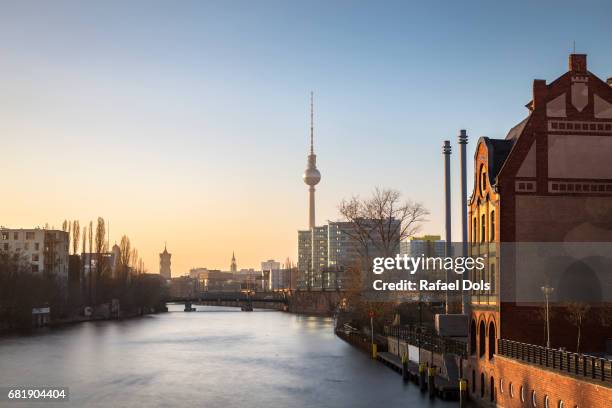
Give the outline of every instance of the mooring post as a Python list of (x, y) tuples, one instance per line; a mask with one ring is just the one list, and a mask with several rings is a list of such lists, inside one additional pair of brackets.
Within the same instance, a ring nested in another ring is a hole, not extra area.
[(422, 392), (426, 391), (427, 386), (426, 377), (426, 367), (425, 363), (419, 363), (419, 381), (420, 389)]
[(466, 407), (467, 403), (467, 382), (465, 379), (461, 378), (459, 381), (459, 392), (460, 404), (460, 408), (462, 408)]
[(435, 394), (435, 366), (431, 366), (428, 370), (428, 389), (430, 398), (434, 398)]
[(403, 353), (402, 356), (402, 374), (403, 382), (406, 383), (407, 383), (409, 379), (408, 364), (408, 357), (406, 353)]

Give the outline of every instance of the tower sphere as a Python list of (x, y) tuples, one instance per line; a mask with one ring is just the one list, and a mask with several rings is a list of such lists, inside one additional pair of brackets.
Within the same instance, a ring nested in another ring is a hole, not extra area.
[(321, 176), (320, 172), (315, 168), (307, 168), (304, 173), (303, 176), (304, 183), (311, 186), (317, 185), (320, 182)]

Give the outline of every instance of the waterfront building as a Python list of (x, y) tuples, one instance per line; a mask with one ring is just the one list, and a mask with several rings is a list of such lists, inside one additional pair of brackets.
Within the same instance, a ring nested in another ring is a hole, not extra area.
[(15, 253), (19, 254), (23, 261), (30, 266), (32, 272), (56, 277), (62, 288), (66, 290), (68, 286), (69, 266), (69, 235), (66, 231), (43, 229), (38, 228), (32, 229), (18, 229), (0, 228), (0, 251)]
[(277, 290), (282, 288), (283, 286), (281, 283), (281, 263), (273, 260), (268, 260), (261, 262), (261, 269), (266, 286), (265, 289), (268, 290)]
[[(612, 204), (612, 167), (609, 163), (612, 152), (612, 87), (587, 70), (587, 57), (583, 54), (570, 54), (568, 72), (548, 84), (545, 80), (533, 80), (533, 99), (527, 103), (528, 116), (509, 131), (504, 139), (479, 138), (474, 155), (474, 187), (469, 203), (469, 247), (471, 255), (487, 257), (486, 270), (471, 277), (491, 284), (491, 290), (472, 291), (469, 336), (468, 380), (470, 393), (474, 399), (508, 407), (528, 400), (532, 406), (551, 406), (604, 406), (605, 387), (598, 393), (596, 383), (550, 372), (548, 357), (550, 353), (560, 353), (559, 348), (576, 351), (577, 330), (568, 320), (567, 302), (582, 293), (589, 295), (592, 303), (581, 327), (580, 352), (602, 355), (611, 351), (612, 335), (601, 317), (611, 306), (609, 297), (609, 278), (591, 269), (593, 259), (571, 252), (572, 242), (588, 243), (583, 247), (590, 251), (601, 243), (612, 242), (611, 212)], [(524, 265), (525, 257), (521, 256), (525, 243), (538, 243), (540, 250), (554, 248), (554, 243), (563, 243), (568, 252), (556, 263), (548, 266), (546, 275), (536, 275), (534, 265)], [(544, 364), (542, 358), (527, 365), (511, 358), (523, 358), (510, 346), (512, 341), (525, 343), (520, 350), (542, 353), (540, 346), (549, 346)], [(587, 357), (575, 357), (574, 370), (577, 377), (580, 364), (587, 372)], [(533, 290), (539, 297), (523, 303), (516, 297)], [(549, 302), (556, 313), (543, 319), (541, 311)], [(597, 258), (605, 263), (605, 256)]]
[(160, 275), (164, 277), (164, 278), (168, 280), (171, 279), (171, 255), (172, 254), (167, 251), (166, 244), (163, 252), (159, 254), (160, 260)]

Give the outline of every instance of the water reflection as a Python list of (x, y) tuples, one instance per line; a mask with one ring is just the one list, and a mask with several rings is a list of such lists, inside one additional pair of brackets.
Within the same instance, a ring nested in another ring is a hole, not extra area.
[[(204, 406), (209, 407), (290, 407), (457, 406), (437, 400), (432, 402), (411, 384), (404, 387), (398, 375), (335, 337), (332, 331), (333, 319), (300, 316), (268, 311), (242, 312), (238, 309), (204, 307), (198, 306), (196, 312), (184, 313), (181, 305), (170, 305), (170, 313), (117, 322), (85, 323), (23, 337), (15, 336), (0, 338), (0, 386), (70, 386), (70, 401), (56, 406), (132, 407)], [(41, 407), (40, 402), (28, 406)], [(20, 408), (29, 404), (19, 403)]]

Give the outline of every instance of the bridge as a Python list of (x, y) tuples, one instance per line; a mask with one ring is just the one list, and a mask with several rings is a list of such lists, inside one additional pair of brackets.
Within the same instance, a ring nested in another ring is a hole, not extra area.
[(343, 299), (347, 295), (341, 291), (294, 291), (289, 292), (201, 292), (198, 296), (171, 298), (167, 300), (170, 302), (213, 306), (236, 307), (250, 306), (256, 308), (269, 309), (287, 311), (294, 313), (300, 313), (317, 315), (332, 316)]
[(243, 308), (245, 307), (280, 310), (287, 310), (289, 302), (289, 295), (283, 292), (201, 292), (198, 296), (174, 298), (169, 299), (169, 302), (203, 305), (208, 306), (237, 307)]

